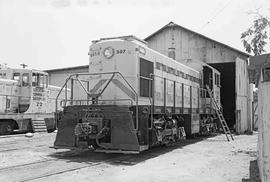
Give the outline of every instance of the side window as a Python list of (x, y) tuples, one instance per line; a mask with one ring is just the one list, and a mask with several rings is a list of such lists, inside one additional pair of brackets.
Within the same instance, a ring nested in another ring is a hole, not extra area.
[(220, 88), (220, 75), (217, 75), (217, 84)]
[(1, 73), (0, 76), (1, 78), (5, 78), (6, 77), (6, 73)]
[(270, 68), (266, 68), (268, 67), (264, 68), (263, 69), (263, 82), (269, 82), (270, 80)]
[(149, 97), (150, 87), (150, 74), (153, 74), (153, 63), (142, 58), (140, 58), (140, 96), (145, 97)]
[(45, 86), (47, 89), (48, 85), (48, 75), (44, 75), (44, 80)]
[(217, 84), (217, 75), (218, 74), (214, 73), (214, 82), (216, 86)]
[(40, 86), (40, 77), (38, 73), (32, 73), (32, 86)]
[(216, 72), (214, 75), (215, 79), (215, 85), (220, 86), (220, 74), (219, 76)]
[(44, 81), (45, 77), (43, 74), (39, 74), (39, 79), (40, 85), (41, 87), (45, 87), (45, 79)]
[(210, 67), (204, 66), (203, 67), (203, 81), (202, 79), (203, 83), (203, 86), (205, 89), (207, 84), (210, 88), (211, 89), (213, 89), (214, 79), (215, 78), (213, 73), (212, 69), (208, 68)]
[(22, 78), (22, 86), (29, 86), (29, 74), (27, 73), (23, 73)]
[(20, 81), (20, 73), (13, 73), (13, 80)]
[(18, 81), (20, 81), (20, 73), (14, 73), (13, 76), (13, 80)]

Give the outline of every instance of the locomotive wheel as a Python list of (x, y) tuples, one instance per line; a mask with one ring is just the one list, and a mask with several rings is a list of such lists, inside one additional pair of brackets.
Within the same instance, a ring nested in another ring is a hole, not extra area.
[(0, 134), (7, 135), (14, 133), (13, 132), (13, 127), (11, 123), (3, 123), (0, 127)]

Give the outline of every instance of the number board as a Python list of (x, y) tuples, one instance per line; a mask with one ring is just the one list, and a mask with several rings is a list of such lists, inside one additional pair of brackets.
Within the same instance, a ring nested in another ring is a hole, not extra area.
[[(96, 57), (102, 55), (101, 52), (103, 51), (97, 50), (90, 50), (89, 55), (91, 58), (94, 57)], [(115, 52), (115, 54), (120, 55), (125, 54), (127, 52), (126, 49), (116, 49)]]

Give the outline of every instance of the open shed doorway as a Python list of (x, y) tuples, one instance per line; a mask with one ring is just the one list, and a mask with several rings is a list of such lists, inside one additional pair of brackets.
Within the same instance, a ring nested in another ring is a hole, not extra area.
[(226, 121), (230, 129), (234, 129), (235, 128), (236, 120), (235, 112), (236, 108), (236, 103), (235, 82), (236, 66), (235, 62), (231, 62), (227, 63), (212, 63), (208, 65), (210, 65), (219, 71), (221, 74), (220, 82), (221, 86), (220, 96), (221, 98), (221, 102), (223, 109), (223, 114)]

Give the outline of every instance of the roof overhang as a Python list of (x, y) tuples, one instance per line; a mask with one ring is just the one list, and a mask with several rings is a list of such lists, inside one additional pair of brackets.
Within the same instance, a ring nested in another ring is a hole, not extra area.
[(193, 34), (197, 35), (203, 38), (216, 43), (234, 51), (237, 52), (242, 55), (247, 57), (247, 58), (251, 56), (250, 54), (249, 56), (249, 54), (234, 48), (223, 43), (217, 41), (201, 34), (197, 32), (193, 31), (189, 29), (174, 23), (175, 22), (171, 22), (161, 28), (144, 39), (146, 41), (147, 41), (153, 37), (157, 34), (161, 32), (165, 29), (170, 28), (178, 28), (183, 29), (187, 31), (192, 33)]

